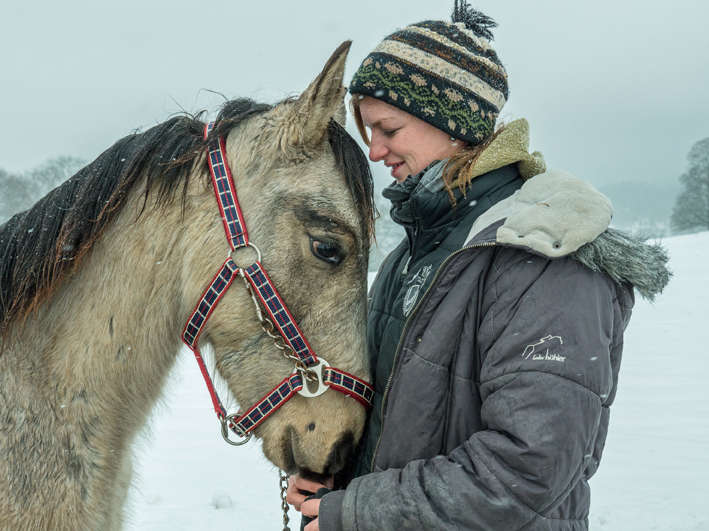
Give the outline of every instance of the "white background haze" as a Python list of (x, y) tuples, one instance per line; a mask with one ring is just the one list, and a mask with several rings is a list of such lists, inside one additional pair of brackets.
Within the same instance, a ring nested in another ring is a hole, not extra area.
[[(246, 96), (273, 102), (304, 89), (342, 40), (354, 40), (345, 78), (349, 79), (365, 55), (387, 34), (410, 23), (428, 19), (448, 19), (453, 0), (272, 1), (204, 0), (15, 2), (0, 0), (0, 168), (15, 173), (25, 172), (54, 156), (71, 155), (90, 162), (117, 140), (139, 128), (146, 129), (177, 112), (213, 111), (227, 98)], [(602, 189), (630, 182), (617, 209), (643, 208), (633, 202), (638, 184), (657, 187), (671, 204), (691, 145), (709, 135), (709, 70), (707, 66), (709, 1), (605, 0), (572, 3), (567, 0), (481, 0), (472, 4), (499, 23), (493, 44), (508, 71), (511, 95), (502, 119), (528, 118), (531, 126), (532, 149), (543, 151), (549, 168), (562, 168)], [(709, 364), (704, 330), (709, 314), (709, 232), (666, 239), (676, 277), (654, 306), (640, 300), (629, 327), (617, 398), (604, 459), (592, 486), (592, 530), (709, 530)], [(184, 351), (160, 409), (137, 452), (136, 480), (131, 495), (130, 531), (257, 529), (281, 529), (276, 473), (260, 454), (257, 444), (235, 450), (223, 442), (195, 362)], [(378, 189), (389, 183), (385, 170), (376, 169)]]
[[(0, 0), (0, 106), (3, 126), (0, 131), (0, 167), (10, 172), (24, 171), (51, 157), (70, 155), (91, 161), (116, 140), (138, 128), (147, 128), (184, 109), (190, 112), (214, 109), (222, 100), (208, 89), (229, 97), (248, 96), (271, 102), (304, 89), (342, 40), (354, 40), (346, 73), (348, 80), (363, 58), (384, 36), (405, 25), (425, 19), (449, 19), (453, 0), (366, 0), (346, 2), (338, 0), (263, 1), (223, 0), (88, 1), (78, 0), (19, 2)], [(565, 0), (483, 0), (471, 3), (500, 23), (493, 44), (509, 73), (511, 97), (501, 116), (508, 119), (524, 117), (531, 121), (532, 147), (545, 153), (549, 168), (562, 168), (598, 186), (625, 181), (674, 181), (686, 168), (685, 157), (693, 143), (709, 135), (709, 70), (707, 66), (709, 3), (701, 1), (611, 0), (572, 3)]]

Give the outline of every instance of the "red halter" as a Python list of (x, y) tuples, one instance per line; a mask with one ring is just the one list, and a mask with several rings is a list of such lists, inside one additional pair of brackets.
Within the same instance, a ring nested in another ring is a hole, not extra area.
[[(250, 242), (226, 156), (225, 138), (221, 137), (210, 142), (207, 151), (213, 186), (231, 251), (241, 247), (251, 246), (258, 254), (258, 260), (247, 268), (239, 268), (229, 256), (206, 290), (184, 328), (182, 335), (183, 342), (193, 351), (210, 393), (215, 410), (222, 424), (222, 434), (229, 443), (235, 445), (244, 444), (251, 437), (251, 432), (271, 414), (293, 397), (297, 393), (307, 397), (317, 396), (332, 388), (356, 399), (368, 410), (372, 405), (373, 388), (366, 382), (341, 370), (331, 367), (322, 359), (318, 359), (279, 295), (275, 287), (260, 263), (261, 255), (257, 247)], [(258, 318), (267, 334), (274, 339), (275, 346), (287, 357), (294, 360), (296, 369), (265, 397), (243, 414), (236, 413), (228, 416), (216, 392), (198, 347), (198, 340), (207, 320), (223, 295), (237, 276), (241, 277), (254, 302)], [(227, 427), (244, 440), (237, 442), (231, 441), (228, 437)], [(213, 121), (205, 126), (204, 136), (206, 140), (214, 125)], [(317, 389), (312, 392), (304, 381), (317, 382)], [(266, 310), (267, 316), (263, 315), (262, 308)]]

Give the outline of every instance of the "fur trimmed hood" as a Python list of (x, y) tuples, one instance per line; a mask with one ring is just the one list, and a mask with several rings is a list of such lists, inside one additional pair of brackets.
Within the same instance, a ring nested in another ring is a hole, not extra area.
[(583, 264), (591, 270), (604, 273), (618, 283), (625, 282), (632, 284), (642, 297), (652, 302), (665, 288), (672, 276), (672, 272), (668, 267), (669, 256), (667, 250), (659, 243), (648, 243), (646, 239), (636, 235), (625, 233), (616, 229), (608, 228), (598, 238), (584, 245), (571, 254), (571, 258)]
[(524, 249), (549, 258), (569, 256), (594, 271), (606, 273), (617, 283), (627, 282), (633, 285), (644, 298), (652, 301), (665, 287), (672, 275), (667, 266), (668, 253), (660, 244), (649, 244), (642, 238), (609, 228), (613, 212), (611, 201), (587, 183), (563, 171), (553, 170), (528, 179), (522, 187), (510, 197), (496, 204), (476, 220), (469, 234), (468, 242), (495, 223), (502, 222), (495, 234), (496, 241), (501, 244)]

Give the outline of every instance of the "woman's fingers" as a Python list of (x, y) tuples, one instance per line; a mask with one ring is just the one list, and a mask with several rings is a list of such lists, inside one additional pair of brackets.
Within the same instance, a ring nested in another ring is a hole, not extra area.
[(315, 517), (315, 519), (305, 527), (304, 531), (319, 531), (319, 518), (317, 518), (319, 511), (320, 499), (313, 499), (305, 501), (302, 505), (302, 512), (304, 516), (307, 516), (312, 518)]
[(309, 494), (300, 492), (296, 485), (296, 480), (297, 476), (290, 476), (289, 478), (287, 490), (286, 495), (286, 499), (287, 503), (294, 507), (295, 511), (300, 511), (302, 503)]
[(304, 531), (319, 531), (319, 518), (316, 518), (316, 519), (306, 526), (305, 525)]
[(301, 507), (302, 514), (311, 518), (318, 516), (319, 512), (320, 499), (311, 499), (313, 500), (308, 500), (303, 503)]
[(299, 490), (311, 493), (316, 493), (319, 489), (324, 487), (328, 488), (332, 488), (334, 481), (332, 477), (325, 481), (325, 484), (305, 479), (298, 475), (290, 477), (295, 479), (296, 488)]
[(300, 511), (305, 498), (315, 493), (321, 488), (325, 487), (331, 489), (334, 483), (334, 479), (331, 477), (326, 480), (324, 484), (305, 479), (296, 475), (289, 477), (288, 486), (286, 494), (286, 501), (295, 508), (295, 510)]

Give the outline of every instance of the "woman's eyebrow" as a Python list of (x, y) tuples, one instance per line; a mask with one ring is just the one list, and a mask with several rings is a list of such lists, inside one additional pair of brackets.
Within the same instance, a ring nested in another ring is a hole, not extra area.
[(377, 120), (371, 124), (367, 123), (366, 121), (364, 122), (365, 126), (370, 128), (380, 126), (389, 120), (393, 120), (396, 118), (392, 116), (387, 116), (389, 117), (384, 117)]

